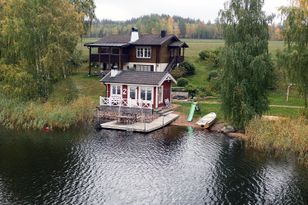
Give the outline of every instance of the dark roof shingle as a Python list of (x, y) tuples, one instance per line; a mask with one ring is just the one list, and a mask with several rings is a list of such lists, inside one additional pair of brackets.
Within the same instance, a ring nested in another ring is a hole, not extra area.
[(159, 36), (161, 35), (142, 35), (137, 41), (130, 43), (133, 45), (161, 45), (165, 43), (167, 41), (173, 38), (178, 38), (174, 35), (167, 35), (164, 37)]
[(130, 42), (130, 36), (131, 35), (128, 34), (124, 35), (117, 35), (105, 36), (97, 41), (95, 42), (87, 43), (83, 45), (88, 46), (94, 46), (92, 47), (99, 46), (119, 46), (138, 45), (161, 45), (170, 40), (173, 38), (176, 42), (180, 40), (174, 35), (167, 35), (164, 37), (159, 36), (161, 35), (151, 35), (153, 34), (145, 35), (140, 35), (139, 39), (138, 40), (134, 42)]
[(86, 43), (85, 46), (91, 45), (92, 46), (121, 46), (128, 45), (128, 44), (130, 40), (130, 35), (126, 34), (124, 35), (118, 35), (104, 36), (104, 37), (100, 39), (95, 42), (90, 43)]
[(101, 78), (101, 82), (106, 83), (116, 83), (133, 84), (152, 85), (159, 85), (159, 84), (161, 81), (168, 73), (162, 72), (155, 72), (135, 71), (121, 71), (117, 76), (113, 77), (111, 77), (111, 72), (109, 72), (102, 80)]

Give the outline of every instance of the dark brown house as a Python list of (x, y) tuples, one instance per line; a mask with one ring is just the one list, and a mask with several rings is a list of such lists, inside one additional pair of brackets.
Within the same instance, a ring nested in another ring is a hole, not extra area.
[(108, 70), (115, 68), (122, 70), (151, 71), (160, 72), (169, 71), (179, 63), (183, 62), (185, 50), (188, 46), (185, 42), (180, 41), (175, 35), (168, 35), (165, 31), (161, 31), (160, 35), (139, 35), (138, 30), (133, 28), (130, 35), (120, 35), (106, 36), (96, 42), (84, 44), (89, 48), (89, 74), (91, 74), (91, 65), (96, 64), (100, 66), (102, 70)]

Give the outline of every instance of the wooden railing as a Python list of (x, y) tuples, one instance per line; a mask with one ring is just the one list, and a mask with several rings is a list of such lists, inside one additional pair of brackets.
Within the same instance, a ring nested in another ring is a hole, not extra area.
[(142, 100), (138, 100), (133, 103), (128, 100), (127, 98), (125, 99), (124, 99), (120, 97), (100, 97), (100, 106), (120, 106), (136, 108), (152, 109), (152, 102), (150, 101)]

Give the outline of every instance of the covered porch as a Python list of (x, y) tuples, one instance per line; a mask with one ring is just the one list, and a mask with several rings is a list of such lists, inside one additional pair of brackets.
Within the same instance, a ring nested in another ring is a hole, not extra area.
[[(119, 69), (123, 69), (123, 65), (124, 65), (129, 62), (129, 45), (124, 38), (119, 40), (124, 42), (116, 42), (117, 39), (99, 39), (101, 40), (91, 43), (87, 43), (83, 45), (88, 48), (89, 54), (89, 75), (93, 74), (92, 73), (92, 67), (96, 65), (97, 66), (102, 70), (108, 70), (115, 68)], [(108, 42), (109, 40), (113, 43)]]

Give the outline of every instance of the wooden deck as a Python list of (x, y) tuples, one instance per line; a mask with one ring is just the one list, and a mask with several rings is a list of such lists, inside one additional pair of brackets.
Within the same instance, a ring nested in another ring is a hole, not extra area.
[(174, 121), (179, 117), (179, 115), (172, 113), (168, 113), (167, 115), (161, 116), (149, 123), (138, 122), (133, 124), (118, 124), (116, 120), (108, 122), (101, 124), (101, 128), (106, 129), (110, 129), (119, 130), (136, 132), (147, 133), (157, 130), (170, 124)]

